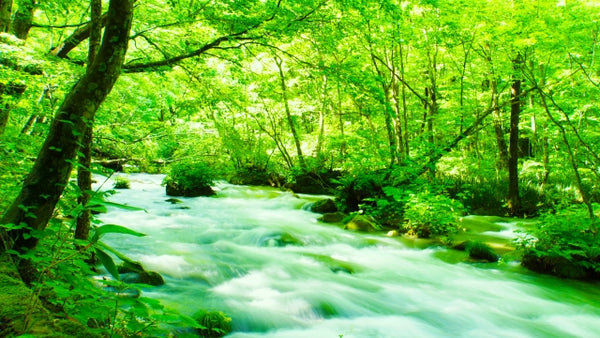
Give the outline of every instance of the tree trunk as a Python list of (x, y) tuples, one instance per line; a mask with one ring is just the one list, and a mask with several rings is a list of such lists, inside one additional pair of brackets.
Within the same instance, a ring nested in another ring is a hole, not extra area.
[(26, 40), (28, 36), (32, 24), (34, 12), (38, 3), (34, 0), (21, 0), (19, 3), (18, 9), (15, 14), (12, 23), (11, 30), (14, 35), (19, 39)]
[(282, 98), (284, 105), (288, 124), (295, 143), (298, 158), (302, 172), (307, 172), (307, 166), (302, 152), (301, 145), (301, 141), (295, 127), (288, 101), (287, 92), (287, 87), (285, 81), (285, 77), (283, 71), (282, 65), (282, 61), (279, 57), (275, 57), (275, 61), (279, 71), (280, 78), (280, 82), (282, 93)]
[[(78, 199), (78, 203), (83, 206), (81, 213), (77, 219), (75, 234), (76, 239), (88, 240), (89, 232), (91, 225), (91, 211), (86, 207), (91, 198), (92, 182), (91, 172), (93, 129), (93, 118), (88, 124), (82, 142), (82, 148), (78, 157), (78, 168), (77, 181), (80, 192)], [(95, 59), (101, 40), (101, 33), (102, 27), (100, 17), (102, 13), (102, 0), (92, 0), (90, 5), (91, 7), (91, 24), (92, 28), (89, 40), (88, 59), (88, 66), (86, 72), (89, 73), (93, 70), (91, 66)]]
[(337, 109), (336, 107), (338, 118), (339, 123), (339, 127), (340, 149), (339, 147), (341, 161), (344, 162), (346, 158), (346, 144), (344, 128), (344, 117), (340, 83), (338, 80), (337, 85)]
[[(512, 216), (517, 216), (521, 214), (521, 202), (519, 193), (518, 170), (518, 158), (519, 124), (521, 108), (521, 102), (520, 98), (521, 94), (521, 80), (514, 78), (511, 87), (511, 104), (510, 127), (509, 147), (508, 170), (509, 177), (508, 190), (508, 203), (509, 211)], [(518, 70), (520, 61), (519, 58), (513, 62), (516, 71)]]
[[(595, 217), (593, 206), (588, 193), (584, 187), (582, 181), (581, 177), (575, 157), (575, 155), (569, 142), (566, 131), (562, 124), (552, 116), (546, 101), (546, 95), (540, 87), (536, 85), (537, 90), (540, 96), (542, 105), (546, 114), (552, 122), (559, 130), (564, 144), (565, 144), (569, 158), (569, 160), (575, 179), (576, 186), (581, 196), (583, 203), (586, 205), (590, 219), (594, 219)], [(553, 99), (550, 97), (551, 101)]]
[(492, 97), (491, 104), (493, 111), (493, 120), (496, 143), (498, 148), (500, 168), (504, 169), (508, 169), (508, 148), (504, 136), (504, 130), (502, 126), (502, 122), (500, 110), (498, 103), (497, 81), (492, 78), (491, 83)]
[(0, 32), (8, 32), (10, 27), (11, 16), (12, 8), (12, 0), (0, 0)]
[(390, 86), (383, 85), (384, 97), (384, 101), (382, 104), (382, 108), (384, 109), (385, 119), (385, 124), (388, 137), (388, 147), (390, 156), (390, 160), (389, 167), (392, 168), (396, 164), (397, 160), (397, 148), (395, 130), (392, 119), (392, 108), (390, 105)]
[(8, 104), (4, 104), (0, 99), (0, 136), (4, 133), (9, 117), (10, 106)]
[(6, 212), (0, 224), (26, 225), (26, 228), (2, 231), (2, 243), (0, 250), (13, 249), (22, 253), (37, 246), (38, 239), (30, 235), (33, 230), (44, 230), (64, 189), (68, 182), (72, 168), (72, 163), (75, 158), (88, 123), (93, 120), (94, 114), (111, 90), (119, 76), (128, 45), (133, 9), (131, 0), (111, 0), (109, 7), (109, 21), (97, 56), (89, 71), (83, 76), (66, 96), (53, 122), (49, 133), (31, 170), (24, 182), (20, 193)]
[(327, 104), (327, 76), (323, 74), (323, 84), (321, 98), (321, 109), (319, 113), (319, 131), (317, 140), (317, 144), (315, 150), (315, 157), (320, 158), (321, 153), (323, 145), (324, 136), (325, 130), (325, 111), (328, 105)]

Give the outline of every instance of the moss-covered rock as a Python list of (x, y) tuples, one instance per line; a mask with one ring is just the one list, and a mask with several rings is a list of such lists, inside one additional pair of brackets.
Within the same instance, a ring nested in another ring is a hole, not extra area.
[(451, 247), (456, 250), (465, 251), (468, 253), (470, 258), (481, 261), (493, 262), (497, 262), (499, 260), (500, 256), (494, 252), (494, 251), (490, 246), (485, 243), (478, 241), (472, 241), (468, 240), (470, 241), (465, 241)]
[(369, 232), (381, 230), (381, 226), (371, 217), (364, 215), (356, 215), (345, 225), (344, 229), (354, 231), (362, 231)]
[(319, 217), (318, 220), (325, 223), (340, 223), (348, 216), (344, 213), (340, 212), (335, 212), (333, 213), (326, 213)]
[(166, 187), (166, 194), (169, 196), (181, 196), (188, 197), (209, 196), (213, 196), (217, 193), (208, 185), (201, 185), (190, 187), (183, 187), (175, 182), (171, 181), (172, 182), (167, 182)]
[(497, 262), (500, 257), (494, 251), (491, 247), (486, 244), (482, 242), (476, 241), (472, 241), (466, 246), (466, 250), (470, 257), (474, 259), (486, 261), (491, 262)]
[(324, 214), (327, 213), (334, 213), (338, 211), (338, 209), (335, 203), (332, 199), (323, 199), (313, 203), (310, 209), (311, 209), (312, 212)]
[(38, 337), (100, 337), (96, 333), (92, 332), (84, 325), (78, 322), (65, 320), (52, 313), (42, 306), (41, 300), (22, 282), (16, 269), (11, 261), (7, 256), (0, 257), (0, 337), (9, 337), (23, 335)]
[(276, 233), (265, 237), (260, 241), (259, 246), (276, 247), (284, 247), (289, 245), (300, 246), (304, 245), (304, 242), (303, 242), (289, 233), (284, 232), (282, 233)]
[(526, 268), (539, 273), (554, 275), (559, 277), (576, 279), (591, 280), (600, 280), (600, 273), (576, 263), (578, 261), (569, 260), (563, 257), (547, 255), (541, 256), (536, 255), (533, 251), (527, 251), (523, 256), (521, 263)]

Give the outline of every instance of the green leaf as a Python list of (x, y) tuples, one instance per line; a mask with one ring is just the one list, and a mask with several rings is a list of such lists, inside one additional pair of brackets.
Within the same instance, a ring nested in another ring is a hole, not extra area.
[(103, 265), (107, 270), (115, 279), (120, 280), (120, 277), (116, 266), (113, 260), (107, 253), (102, 250), (98, 248), (95, 248), (95, 251), (98, 257), (102, 263)]
[(112, 253), (120, 259), (125, 262), (132, 263), (137, 263), (135, 262), (118, 251), (117, 250), (102, 242), (97, 242), (98, 246), (99, 246)]
[(102, 235), (109, 233), (115, 233), (131, 235), (139, 237), (147, 236), (144, 234), (125, 227), (119, 225), (113, 224), (105, 224), (95, 229), (95, 233), (91, 240), (93, 242), (97, 242)]
[(114, 207), (130, 211), (142, 211), (146, 212), (148, 211), (143, 208), (141, 208), (127, 205), (118, 203), (110, 202), (103, 200), (99, 198), (92, 198), (90, 202), (90, 204), (101, 204), (101, 205)]

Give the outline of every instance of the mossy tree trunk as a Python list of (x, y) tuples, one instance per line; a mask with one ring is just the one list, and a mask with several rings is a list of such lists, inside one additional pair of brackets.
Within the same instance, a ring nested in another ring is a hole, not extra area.
[(25, 40), (28, 36), (30, 30), (32, 26), (34, 12), (38, 3), (36, 0), (22, 0), (18, 2), (18, 9), (15, 13), (12, 23), (11, 27), (11, 31), (17, 38)]
[(23, 252), (35, 247), (38, 240), (31, 236), (33, 230), (44, 230), (64, 189), (68, 182), (76, 155), (87, 127), (99, 107), (111, 90), (119, 76), (128, 45), (133, 9), (132, 0), (110, 0), (108, 22), (97, 56), (89, 71), (77, 83), (68, 94), (59, 108), (48, 135), (32, 168), (25, 180), (19, 194), (1, 220), (0, 224), (26, 225), (25, 228), (2, 231), (0, 250), (12, 249)]
[[(509, 211), (512, 216), (517, 216), (521, 215), (521, 201), (519, 193), (518, 170), (518, 158), (519, 124), (521, 109), (521, 81), (516, 74), (511, 85), (511, 103), (510, 126), (508, 169), (509, 178), (508, 189), (508, 203)], [(520, 55), (512, 62), (516, 72), (520, 69), (521, 59)]]
[(275, 62), (279, 71), (280, 80), (280, 84), (282, 92), (282, 100), (284, 104), (286, 115), (287, 120), (291, 133), (293, 137), (297, 152), (298, 159), (302, 172), (307, 172), (307, 167), (302, 151), (302, 144), (298, 133), (296, 129), (295, 124), (292, 117), (287, 95), (287, 87), (285, 77), (283, 70), (283, 60), (276, 55)]
[[(94, 29), (93, 26), (94, 22), (91, 22), (77, 29), (59, 45), (50, 51), (50, 54), (62, 58), (66, 58), (69, 52), (71, 51), (81, 43), (90, 37)], [(103, 28), (106, 24), (108, 19), (108, 13), (105, 13), (100, 16), (100, 24)]]
[(11, 18), (12, 4), (12, 0), (0, 0), (0, 32), (8, 32), (10, 25)]
[(0, 136), (4, 133), (6, 126), (8, 123), (10, 112), (10, 105), (8, 102), (4, 102), (3, 95), (9, 95), (14, 97), (18, 97), (22, 95), (26, 90), (26, 86), (20, 83), (11, 81), (7, 84), (0, 83)]
[[(77, 223), (75, 233), (75, 238), (84, 240), (88, 239), (91, 222), (91, 211), (86, 207), (91, 198), (92, 182), (91, 169), (90, 171), (92, 156), (93, 118), (88, 125), (84, 134), (81, 147), (78, 158), (78, 169), (77, 181), (81, 196), (78, 197), (78, 203), (83, 206), (83, 210), (77, 219)], [(98, 48), (100, 45), (101, 39), (102, 21), (101, 17), (102, 13), (102, 0), (92, 0), (90, 5), (91, 7), (91, 32), (89, 40), (87, 74), (94, 70), (91, 66), (96, 57)]]

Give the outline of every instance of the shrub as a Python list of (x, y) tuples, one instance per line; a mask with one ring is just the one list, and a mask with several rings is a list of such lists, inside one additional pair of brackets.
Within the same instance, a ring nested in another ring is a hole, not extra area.
[(406, 205), (404, 217), (407, 222), (405, 226), (408, 232), (415, 234), (419, 237), (424, 238), (439, 236), (445, 236), (458, 231), (459, 228), (458, 219), (463, 213), (464, 208), (461, 203), (446, 196), (442, 195), (434, 195), (426, 191), (419, 193), (410, 195)]
[(584, 279), (600, 279), (600, 238), (598, 231), (600, 220), (587, 218), (584, 206), (576, 206), (569, 209), (563, 210), (557, 214), (546, 214), (541, 217), (539, 227), (532, 232), (532, 236), (521, 238), (518, 243), (518, 247), (524, 251), (522, 265), (534, 271), (556, 275), (562, 277)]
[(167, 195), (176, 196), (190, 196), (213, 195), (214, 193), (210, 187), (214, 182), (214, 176), (213, 172), (209, 166), (201, 162), (183, 161), (172, 164), (169, 174), (165, 179), (163, 183), (167, 185)]
[(466, 245), (465, 249), (471, 258), (475, 259), (484, 260), (490, 262), (497, 262), (499, 259), (499, 257), (490, 246), (485, 243), (478, 241), (469, 241)]
[(130, 182), (128, 178), (120, 176), (119, 176), (115, 178), (114, 185), (114, 189), (129, 189), (130, 187)]
[(204, 328), (198, 330), (202, 337), (222, 337), (230, 333), (232, 329), (231, 324), (231, 318), (226, 315), (222, 312), (218, 311), (200, 311), (193, 316), (200, 325), (204, 327)]

